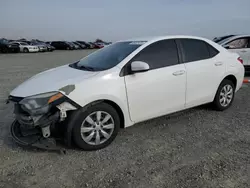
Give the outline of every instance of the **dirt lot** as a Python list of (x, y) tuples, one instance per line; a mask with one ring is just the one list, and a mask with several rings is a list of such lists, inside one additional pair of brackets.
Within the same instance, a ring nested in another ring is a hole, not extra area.
[(0, 174), (0, 187), (9, 188), (16, 187), (20, 188), (25, 187), (39, 188), (48, 187), (58, 188), (67, 187), (129, 187), (133, 188), (160, 187), (168, 187), (172, 188), (179, 187), (211, 187), (215, 188), (222, 187), (228, 188), (235, 187), (250, 187), (250, 102), (249, 98), (250, 86), (246, 85), (237, 93), (233, 106), (225, 112), (216, 112), (205, 106), (166, 116), (142, 123), (121, 131), (115, 141), (108, 147), (102, 150), (93, 152), (86, 152), (75, 149), (67, 149), (67, 155), (35, 150), (25, 150), (14, 143), (9, 133), (9, 126), (13, 120), (12, 105), (5, 105), (5, 100), (12, 89), (26, 79), (38, 72), (74, 61), (85, 55), (91, 51), (79, 51), (65, 52), (59, 51), (50, 53), (0, 55)]

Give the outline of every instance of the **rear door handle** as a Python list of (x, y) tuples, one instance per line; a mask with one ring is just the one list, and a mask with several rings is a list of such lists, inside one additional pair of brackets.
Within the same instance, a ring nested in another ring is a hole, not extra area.
[(243, 53), (248, 52), (245, 50), (241, 50), (243, 51), (239, 51)]
[(221, 62), (217, 62), (216, 61), (215, 66), (220, 66), (224, 64)]
[(179, 70), (181, 71), (177, 71), (172, 74), (175, 76), (177, 76), (182, 75), (186, 72), (183, 70)]

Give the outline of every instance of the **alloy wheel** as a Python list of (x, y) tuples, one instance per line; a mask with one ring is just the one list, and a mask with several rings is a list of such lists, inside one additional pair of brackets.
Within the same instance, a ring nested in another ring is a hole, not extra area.
[(114, 124), (114, 120), (110, 114), (106, 112), (102, 111), (95, 111), (86, 117), (84, 121), (82, 123), (80, 131), (81, 131), (81, 136), (84, 141), (88, 144), (93, 145), (98, 145), (102, 144), (108, 140), (111, 136), (114, 130), (115, 125)]
[(231, 102), (233, 98), (233, 87), (230, 85), (228, 84), (224, 86), (221, 90), (219, 100), (220, 103), (223, 107), (227, 107)]

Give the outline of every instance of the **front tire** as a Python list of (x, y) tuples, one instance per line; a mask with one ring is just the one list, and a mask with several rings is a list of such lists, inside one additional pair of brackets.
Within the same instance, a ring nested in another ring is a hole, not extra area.
[(28, 53), (30, 51), (26, 48), (24, 48), (23, 51), (24, 53)]
[(217, 91), (216, 95), (214, 99), (213, 104), (216, 110), (221, 111), (228, 109), (231, 106), (234, 99), (235, 91), (235, 86), (232, 81), (226, 79), (222, 81)]
[(8, 53), (8, 48), (3, 48), (2, 51), (2, 53)]
[(118, 133), (120, 126), (120, 119), (118, 114), (116, 110), (110, 105), (106, 103), (97, 103), (99, 104), (91, 105), (86, 108), (80, 109), (81, 111), (76, 118), (75, 124), (73, 128), (73, 138), (78, 147), (84, 150), (98, 150), (103, 148), (109, 145), (114, 140)]

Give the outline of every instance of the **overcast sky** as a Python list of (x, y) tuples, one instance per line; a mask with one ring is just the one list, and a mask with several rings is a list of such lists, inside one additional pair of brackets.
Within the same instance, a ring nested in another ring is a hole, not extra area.
[(73, 40), (80, 39), (89, 41), (98, 38), (113, 41), (123, 39), (146, 36), (164, 35), (171, 34), (183, 34), (203, 36), (210, 38), (219, 35), (232, 34), (250, 34), (250, 0), (0, 0), (0, 38), (3, 37), (17, 39), (22, 37), (30, 39), (35, 38), (39, 38), (45, 40)]

